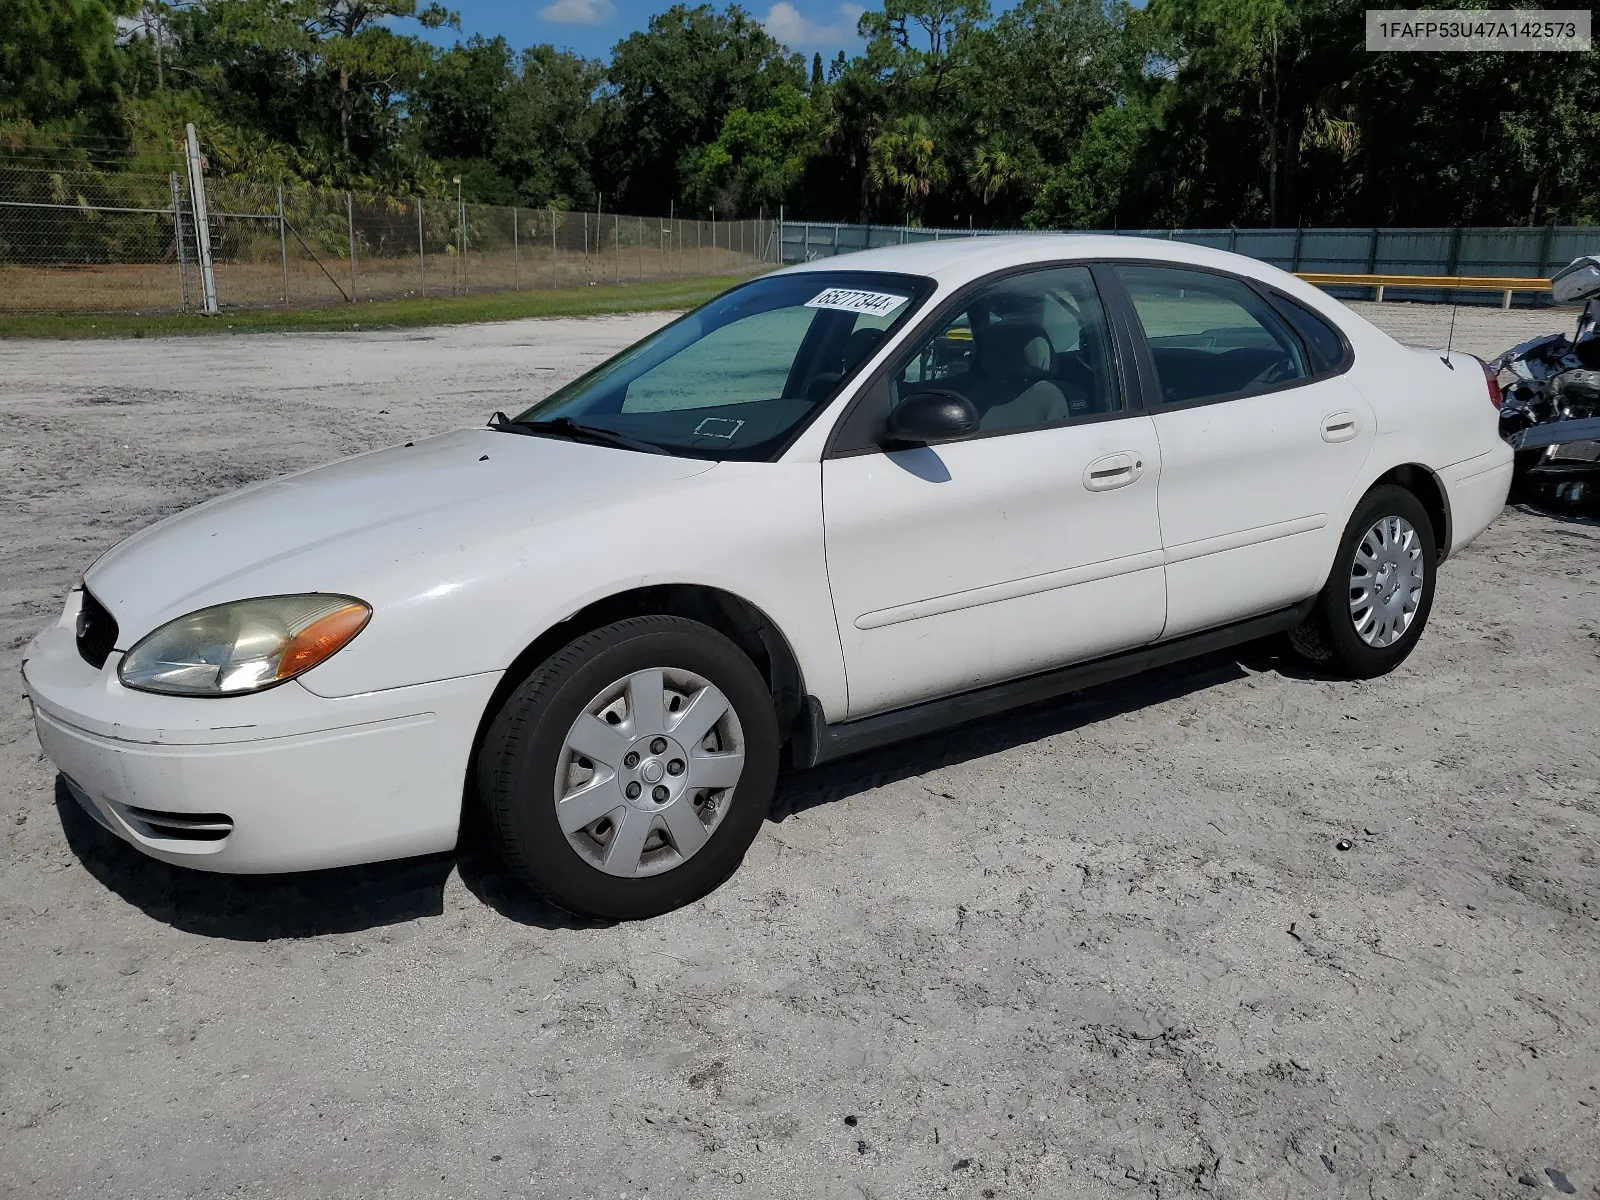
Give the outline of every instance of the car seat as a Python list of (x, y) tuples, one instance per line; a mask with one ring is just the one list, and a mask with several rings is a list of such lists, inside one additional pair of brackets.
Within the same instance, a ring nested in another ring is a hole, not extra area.
[(1054, 351), (1048, 334), (1039, 324), (1019, 319), (1007, 319), (993, 324), (973, 326), (974, 367), (962, 381), (960, 389), (979, 412), (981, 433), (1028, 428), (1066, 421), (1071, 414), (1066, 395), (1050, 377), (1054, 366)]

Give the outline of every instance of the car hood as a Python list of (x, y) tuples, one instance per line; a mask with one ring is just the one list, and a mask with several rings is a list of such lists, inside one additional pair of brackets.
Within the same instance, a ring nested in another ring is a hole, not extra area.
[(101, 557), (85, 575), (86, 585), (117, 619), (121, 627), (120, 649), (164, 621), (206, 605), (257, 595), (356, 587), (377, 568), (458, 545), (472, 533), (513, 523), (536, 525), (583, 506), (608, 505), (707, 472), (715, 462), (470, 428), (360, 456), (248, 487), (172, 516), (132, 536)]

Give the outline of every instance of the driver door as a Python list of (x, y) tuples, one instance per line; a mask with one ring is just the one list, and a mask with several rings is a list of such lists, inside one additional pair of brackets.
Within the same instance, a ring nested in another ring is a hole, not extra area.
[(822, 466), (827, 572), (845, 657), (851, 719), (1146, 644), (1162, 634), (1166, 602), (1157, 501), (1161, 452), (1150, 417), (1127, 407), (1115, 345), (1089, 268), (1069, 265), (1009, 276), (954, 302), (864, 389), (860, 402), (877, 428), (900, 398), (929, 387), (958, 391), (979, 409), (981, 431), (969, 440), (894, 450), (838, 438)]

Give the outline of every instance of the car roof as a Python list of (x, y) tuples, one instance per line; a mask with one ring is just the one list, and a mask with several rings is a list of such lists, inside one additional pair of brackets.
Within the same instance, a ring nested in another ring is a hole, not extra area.
[(1281, 287), (1293, 277), (1259, 260), (1224, 251), (1163, 239), (1090, 233), (954, 236), (937, 240), (894, 245), (814, 260), (786, 268), (786, 272), (841, 270), (883, 271), (928, 276), (949, 287), (992, 272), (1031, 263), (1073, 260), (1136, 259), (1210, 267), (1269, 281)]

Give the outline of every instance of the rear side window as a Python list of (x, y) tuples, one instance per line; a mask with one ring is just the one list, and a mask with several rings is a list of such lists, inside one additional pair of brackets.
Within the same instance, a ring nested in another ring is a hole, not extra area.
[(1314, 374), (1300, 341), (1286, 323), (1251, 287), (1236, 279), (1178, 268), (1124, 265), (1116, 267), (1141, 323), (1156, 369), (1165, 404), (1231, 397), (1272, 389)]
[(1337, 369), (1344, 360), (1345, 348), (1340, 335), (1327, 321), (1299, 303), (1275, 291), (1273, 295), (1278, 308), (1294, 327), (1307, 346), (1314, 361), (1315, 371), (1320, 372)]

